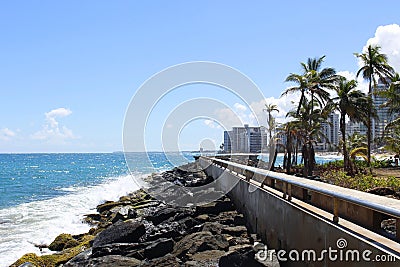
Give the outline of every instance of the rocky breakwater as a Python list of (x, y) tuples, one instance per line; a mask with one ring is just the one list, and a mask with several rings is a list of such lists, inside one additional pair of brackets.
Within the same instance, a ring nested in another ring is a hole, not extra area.
[[(186, 207), (176, 207), (164, 201), (157, 200), (143, 190), (139, 190), (126, 196), (121, 197), (118, 201), (109, 201), (97, 206), (97, 213), (87, 215), (84, 220), (94, 227), (87, 233), (77, 236), (65, 234), (58, 236), (48, 248), (59, 252), (51, 255), (38, 256), (34, 254), (26, 254), (11, 266), (66, 266), (214, 266), (280, 266), (275, 258), (264, 261), (259, 261), (256, 256), (256, 249), (264, 249), (264, 246), (255, 234), (252, 234), (246, 226), (246, 221), (242, 214), (237, 212), (232, 202), (227, 196), (223, 196), (216, 200), (200, 206)], [(150, 176), (148, 181), (153, 189), (168, 194), (168, 181), (183, 187), (204, 185), (213, 181), (199, 169), (195, 162), (182, 168)], [(255, 242), (259, 243), (255, 248)]]

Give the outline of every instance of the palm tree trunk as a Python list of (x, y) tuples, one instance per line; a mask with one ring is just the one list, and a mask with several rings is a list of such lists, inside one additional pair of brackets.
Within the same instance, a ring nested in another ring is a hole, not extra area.
[(296, 114), (299, 115), (300, 109), (302, 105), (304, 98), (304, 89), (301, 89), (301, 96), (297, 110)]
[(289, 130), (288, 134), (287, 143), (287, 151), (286, 168), (286, 173), (289, 174), (291, 173), (291, 148), (292, 136)]
[(371, 153), (372, 125), (371, 115), (372, 111), (372, 81), (374, 73), (373, 72), (373, 67), (370, 61), (370, 68), (369, 87), (368, 101), (369, 100), (368, 106), (367, 131), (367, 162), (371, 172), (372, 174), (371, 163)]
[(347, 149), (346, 140), (346, 127), (345, 118), (346, 114), (343, 112), (341, 113), (340, 122), (340, 130), (342, 135), (343, 149), (344, 170), (344, 171), (352, 173), (352, 171), (349, 162), (349, 157)]

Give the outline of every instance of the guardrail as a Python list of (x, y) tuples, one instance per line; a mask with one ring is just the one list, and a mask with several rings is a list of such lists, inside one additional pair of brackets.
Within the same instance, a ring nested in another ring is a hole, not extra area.
[(220, 159), (205, 157), (200, 157), (200, 160), (206, 160), (208, 163), (237, 174), (238, 177), (244, 179), (248, 182), (256, 185), (260, 184), (261, 188), (267, 186), (281, 192), (283, 198), (290, 201), (295, 197), (307, 203), (327, 211), (333, 215), (332, 222), (339, 223), (339, 218), (343, 218), (380, 234), (384, 233), (381, 227), (381, 222), (386, 219), (391, 218), (396, 218), (396, 237), (392, 238), (400, 242), (400, 201), (355, 190), (336, 186), (325, 183), (274, 172)]

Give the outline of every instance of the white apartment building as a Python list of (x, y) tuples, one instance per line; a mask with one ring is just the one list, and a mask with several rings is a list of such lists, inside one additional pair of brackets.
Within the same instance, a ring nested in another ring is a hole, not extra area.
[(328, 117), (326, 123), (322, 123), (321, 128), (321, 132), (326, 136), (327, 140), (325, 138), (321, 137), (322, 139), (317, 143), (316, 148), (317, 150), (321, 150), (326, 151), (331, 149), (335, 149), (338, 146), (339, 142), (339, 134), (340, 130), (339, 119), (339, 114), (332, 112)]
[(266, 128), (262, 126), (260, 127), (251, 127), (245, 123), (244, 127), (233, 127), (231, 131), (224, 131), (224, 152), (229, 153), (258, 153), (266, 149), (267, 145), (267, 137)]

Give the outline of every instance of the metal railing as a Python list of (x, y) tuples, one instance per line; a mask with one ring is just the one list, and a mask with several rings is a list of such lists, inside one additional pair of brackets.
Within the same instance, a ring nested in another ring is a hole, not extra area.
[[(382, 197), (385, 202), (391, 202), (395, 207), (382, 204), (355, 197), (351, 195), (335, 191), (336, 186), (327, 184), (331, 189), (322, 188), (315, 184), (324, 182), (313, 181), (313, 185), (312, 183), (301, 181), (306, 178), (295, 177), (281, 173), (274, 172), (220, 159), (205, 157), (200, 157), (209, 163), (243, 176), (246, 181), (258, 185), (253, 181), (261, 182), (261, 188), (268, 186), (283, 193), (283, 198), (291, 202), (292, 196), (297, 197), (307, 203), (314, 205), (327, 211), (333, 214), (333, 222), (338, 223), (340, 217), (344, 218), (357, 224), (378, 232), (381, 228), (380, 222), (386, 217), (396, 218), (396, 225), (397, 231), (396, 238), (400, 241), (400, 200), (391, 199)], [(354, 216), (347, 214), (347, 210), (343, 206), (347, 207), (354, 204), (364, 210), (365, 218), (361, 216)], [(310, 192), (314, 193), (315, 197), (317, 201), (308, 198)], [(332, 203), (331, 208), (326, 205), (321, 204), (323, 201)], [(280, 182), (280, 186), (276, 185)]]

